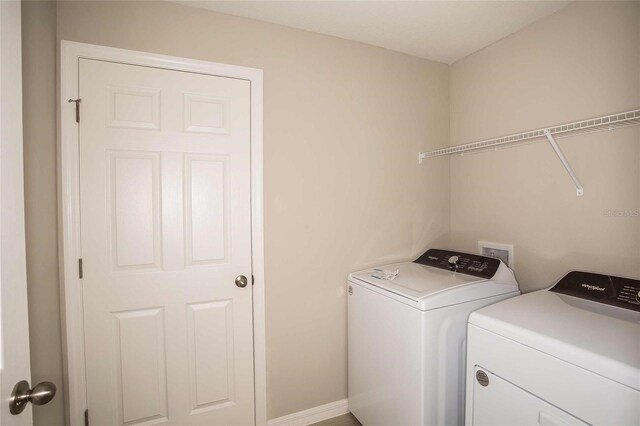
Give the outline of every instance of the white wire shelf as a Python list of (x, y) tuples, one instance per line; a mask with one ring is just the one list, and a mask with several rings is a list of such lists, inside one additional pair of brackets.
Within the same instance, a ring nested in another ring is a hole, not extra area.
[(607, 130), (613, 130), (617, 128), (636, 125), (640, 125), (640, 109), (636, 109), (630, 111), (564, 124), (549, 127), (536, 130), (489, 139), (426, 152), (419, 152), (419, 161), (421, 164), (424, 159), (455, 154), (462, 154), (466, 152), (498, 147), (505, 145), (517, 144), (523, 142), (529, 142), (535, 139), (542, 139), (546, 138), (548, 134), (556, 138), (560, 138), (583, 133), (588, 133)]

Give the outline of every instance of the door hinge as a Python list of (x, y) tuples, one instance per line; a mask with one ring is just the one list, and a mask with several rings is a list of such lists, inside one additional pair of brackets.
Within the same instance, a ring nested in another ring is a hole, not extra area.
[(252, 281), (251, 279), (252, 287), (254, 285), (255, 281), (254, 277), (255, 276), (251, 275)]
[(87, 408), (84, 413), (84, 424), (85, 426), (89, 426), (89, 413)]
[(82, 279), (83, 277), (83, 261), (81, 257), (79, 260), (78, 258), (78, 266), (79, 278)]
[(71, 103), (75, 103), (75, 113), (76, 111), (75, 118), (77, 123), (81, 122), (80, 121), (80, 108), (81, 98), (77, 98), (79, 99), (69, 99), (68, 102)]

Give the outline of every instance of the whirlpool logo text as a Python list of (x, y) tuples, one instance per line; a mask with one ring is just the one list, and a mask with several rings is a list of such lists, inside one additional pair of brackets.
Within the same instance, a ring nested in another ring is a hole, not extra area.
[(581, 286), (581, 287), (591, 291), (597, 290), (598, 291), (605, 291), (605, 289), (606, 288), (595, 285), (583, 283)]

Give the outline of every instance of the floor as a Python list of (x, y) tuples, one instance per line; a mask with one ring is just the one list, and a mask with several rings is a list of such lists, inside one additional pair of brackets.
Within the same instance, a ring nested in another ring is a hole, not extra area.
[(361, 423), (350, 413), (344, 415), (336, 417), (319, 422), (310, 426), (361, 426)]

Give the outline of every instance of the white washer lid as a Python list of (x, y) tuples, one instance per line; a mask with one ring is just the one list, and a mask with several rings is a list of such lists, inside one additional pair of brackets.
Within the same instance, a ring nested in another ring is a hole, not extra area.
[(558, 358), (640, 391), (640, 313), (544, 290), (512, 298), (483, 308), (472, 313), (469, 319), (470, 323)]
[[(428, 310), (475, 300), (502, 294), (518, 291), (517, 284), (509, 285), (500, 285), (491, 280), (428, 266), (412, 262), (406, 262), (382, 266), (374, 269), (370, 269), (352, 273), (349, 277), (350, 280), (368, 284), (382, 290), (387, 291), (407, 299), (408, 303), (422, 310)], [(374, 277), (376, 270), (394, 271), (399, 270), (397, 277), (392, 280), (379, 279)]]

